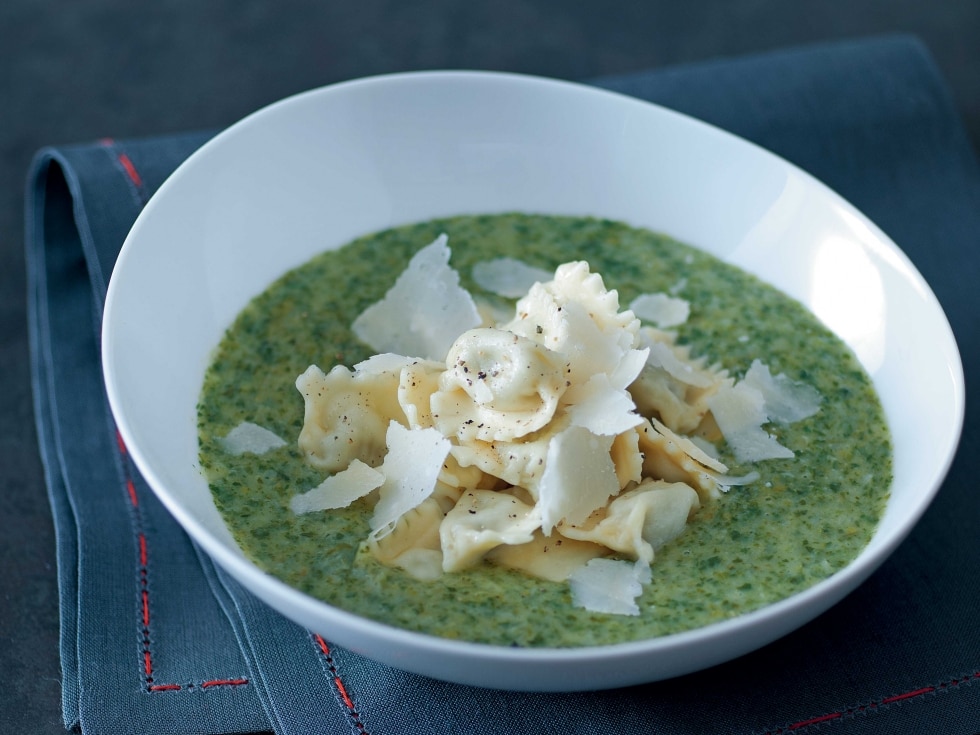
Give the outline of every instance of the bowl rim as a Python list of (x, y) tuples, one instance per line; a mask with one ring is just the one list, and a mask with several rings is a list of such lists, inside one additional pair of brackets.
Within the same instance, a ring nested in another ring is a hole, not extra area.
[[(689, 115), (621, 93), (584, 84), (524, 73), (465, 70), (431, 70), (383, 74), (340, 82), (293, 94), (256, 110), (220, 132), (191, 154), (161, 185), (140, 214), (126, 238), (109, 283), (104, 312), (102, 347), (103, 374), (110, 405), (121, 436), (134, 462), (152, 490), (182, 526), (216, 563), (262, 598), (285, 596), (310, 615), (327, 616), (349, 629), (370, 635), (388, 644), (406, 645), (436, 653), (473, 653), (507, 663), (585, 663), (608, 657), (642, 657), (684, 649), (695, 640), (705, 645), (767, 623), (772, 625), (804, 610), (817, 611), (806, 616), (804, 623), (838, 602), (871, 575), (907, 536), (935, 497), (955, 457), (965, 418), (965, 391), (962, 361), (957, 348), (948, 366), (954, 390), (956, 425), (931, 487), (923, 489), (916, 502), (887, 536), (864, 548), (848, 565), (808, 588), (790, 596), (735, 617), (659, 637), (608, 644), (567, 647), (518, 648), (450, 639), (408, 630), (357, 615), (306, 594), (266, 572), (239, 553), (231, 550), (172, 496), (142, 450), (130, 426), (130, 417), (119, 393), (112, 354), (116, 344), (111, 329), (116, 306), (117, 272), (124, 273), (147, 219), (152, 218), (158, 200), (179, 184), (183, 172), (205, 163), (213, 151), (244, 129), (260, 123), (268, 114), (316, 95), (335, 94), (374, 85), (435, 82), (445, 79), (542, 85), (581, 93), (618, 98), (640, 106), (657, 108), (661, 113), (751, 147), (796, 172), (855, 215), (893, 256), (898, 258), (925, 298), (934, 304), (955, 347), (955, 336), (935, 294), (901, 248), (854, 206), (817, 178), (764, 147)], [(795, 623), (767, 643), (800, 626)]]

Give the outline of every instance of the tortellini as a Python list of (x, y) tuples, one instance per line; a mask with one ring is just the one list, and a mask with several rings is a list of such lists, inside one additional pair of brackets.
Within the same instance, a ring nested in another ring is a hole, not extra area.
[(490, 328), (480, 328), (464, 332), (450, 348), (446, 361), (446, 368), (438, 380), (439, 389), (431, 395), (430, 401), (433, 424), (448, 436), (454, 436), (462, 443), (474, 439), (485, 441), (519, 439), (547, 425), (552, 419), (567, 385), (565, 375), (567, 367), (563, 356), (538, 343), (505, 330)]
[(385, 436), (390, 421), (402, 413), (398, 400), (396, 385), (388, 373), (374, 374), (349, 371), (346, 367), (338, 365), (326, 374), (316, 365), (311, 365), (295, 382), (305, 401), (304, 425), (299, 437), (299, 446), (312, 466), (328, 472), (338, 472), (346, 468), (355, 458), (374, 468), (381, 464), (387, 452)]
[(456, 504), (462, 493), (460, 489), (446, 484), (440, 480), (436, 485), (432, 494), (411, 510), (402, 515), (388, 534), (383, 536), (370, 535), (361, 547), (385, 565), (400, 567), (416, 578), (423, 579), (434, 579), (443, 573), (443, 557), (440, 530), (444, 517)]
[(649, 563), (653, 561), (655, 551), (682, 533), (689, 519), (700, 507), (699, 495), (686, 483), (670, 483), (659, 480), (647, 480), (636, 488), (617, 496), (608, 506), (596, 511), (582, 524), (563, 523), (557, 530), (565, 537), (582, 541), (589, 541), (619, 552), (633, 559)]
[(582, 386), (596, 373), (614, 374), (626, 354), (636, 347), (636, 337), (640, 324), (630, 311), (619, 312), (618, 293), (606, 290), (600, 275), (591, 273), (586, 262), (573, 262), (558, 266), (553, 282), (535, 283), (526, 296), (517, 302), (515, 318), (501, 328), (536, 341), (552, 350), (563, 354), (568, 362), (568, 381)]
[(472, 566), (481, 561), (487, 552), (501, 544), (516, 545), (531, 543), (534, 532), (540, 525), (540, 517), (536, 508), (507, 493), (487, 490), (467, 490), (445, 517), (439, 531), (443, 556), (443, 570), (447, 572), (458, 571)]
[[(697, 510), (733, 485), (755, 477), (732, 478), (704, 440), (719, 437), (710, 404), (736, 385), (725, 370), (694, 358), (672, 333), (642, 325), (631, 310), (620, 310), (619, 298), (585, 262), (560, 264), (551, 280), (537, 280), (516, 303), (513, 317), (481, 326), (468, 305), (462, 331), (451, 341), (417, 323), (416, 315), (399, 312), (398, 321), (420, 332), (419, 345), (382, 323), (386, 310), (411, 311), (415, 302), (401, 292), (420, 279), (400, 278), (393, 296), (366, 311), (354, 330), (426, 358), (381, 353), (349, 370), (341, 365), (324, 374), (315, 364), (296, 380), (305, 400), (305, 418), (298, 444), (311, 464), (341, 479), (347, 467), (365, 465), (357, 492), (328, 482), (292, 502), (297, 513), (332, 507), (370, 491), (377, 500), (362, 553), (424, 580), (489, 562), (556, 582), (573, 579), (575, 600), (596, 598), (582, 592), (603, 578), (595, 569), (619, 570), (609, 578), (631, 579), (630, 591), (611, 591), (612, 610), (636, 615), (634, 600), (658, 549), (680, 535)], [(815, 408), (819, 397), (754, 365), (752, 380), (780, 403), (770, 414), (795, 417)], [(441, 238), (412, 258), (437, 274), (445, 299), (469, 304), (449, 266), (445, 239)], [(677, 326), (689, 313), (686, 301), (659, 296), (634, 303), (654, 305), (660, 326)], [(808, 401), (800, 410), (783, 404), (789, 387)], [(496, 262), (493, 280), (509, 281)], [(442, 355), (432, 353), (436, 344), (449, 344)]]

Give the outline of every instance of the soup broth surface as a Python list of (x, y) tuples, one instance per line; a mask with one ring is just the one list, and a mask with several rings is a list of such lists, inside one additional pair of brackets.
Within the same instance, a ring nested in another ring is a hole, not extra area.
[[(744, 271), (668, 237), (608, 220), (513, 213), (449, 218), (401, 227), (363, 237), (339, 250), (326, 252), (280, 278), (245, 308), (223, 338), (208, 369), (198, 408), (200, 457), (218, 508), (244, 552), (262, 568), (300, 590), (340, 608), (396, 626), (443, 637), (502, 645), (563, 647), (607, 644), (670, 634), (733, 617), (797, 593), (847, 565), (868, 542), (883, 511), (891, 479), (891, 447), (882, 409), (869, 379), (848, 348), (799, 303)], [(307, 464), (295, 442), (303, 425), (303, 398), (295, 387), (296, 378), (312, 363), (327, 371), (336, 364), (351, 366), (373, 354), (349, 330), (357, 314), (383, 297), (413, 254), (443, 232), (448, 233), (453, 265), (474, 297), (510, 309), (514, 304), (481, 290), (470, 278), (473, 264), (506, 255), (549, 271), (566, 261), (586, 260), (609, 288), (618, 290), (622, 309), (638, 294), (671, 290), (691, 304), (690, 319), (676, 330), (680, 341), (740, 379), (755, 358), (820, 392), (823, 401), (816, 415), (789, 426), (769, 427), (796, 457), (740, 466), (720, 442), (720, 456), (735, 475), (757, 470), (761, 478), (703, 506), (681, 536), (657, 552), (636, 616), (608, 615), (574, 607), (567, 584), (547, 582), (489, 564), (422, 582), (356, 551), (367, 535), (371, 509), (363, 500), (341, 510), (294, 515), (289, 499), (320, 484), (325, 476)], [(260, 456), (227, 454), (217, 440), (245, 420), (266, 427), (286, 440), (288, 445)]]

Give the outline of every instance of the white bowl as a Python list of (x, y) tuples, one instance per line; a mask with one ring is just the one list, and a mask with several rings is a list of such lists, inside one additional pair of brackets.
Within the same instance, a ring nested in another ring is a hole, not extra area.
[[(455, 682), (510, 689), (564, 691), (622, 686), (680, 675), (736, 657), (790, 632), (834, 604), (869, 576), (905, 537), (935, 495), (954, 454), (963, 420), (964, 387), (961, 363), (951, 330), (933, 294), (903, 253), (865, 217), (819, 182), (778, 157), (725, 132), (652, 104), (570, 83), (497, 73), (435, 72), (384, 76), (340, 84), (295, 96), (251, 115), (207, 143), (172, 175), (143, 211), (122, 248), (109, 288), (104, 317), (103, 358), (108, 395), (122, 435), (146, 481), (194, 540), (245, 587), (293, 620), (354, 651), (396, 667)], [(624, 644), (573, 649), (514, 649), (439, 639), (366, 620), (313, 599), (259, 570), (243, 556), (217, 511), (197, 462), (196, 405), (210, 353), (239, 310), (283, 272), (365, 233), (439, 216), (508, 210), (602, 216), (669, 234), (755, 273), (805, 303), (852, 347), (876, 384), (893, 434), (895, 478), (883, 520), (868, 546), (848, 567), (802, 593), (741, 617), (675, 635)]]

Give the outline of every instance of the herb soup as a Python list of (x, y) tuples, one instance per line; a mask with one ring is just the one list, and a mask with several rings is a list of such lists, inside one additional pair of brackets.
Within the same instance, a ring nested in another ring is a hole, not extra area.
[[(510, 646), (577, 646), (607, 644), (670, 634), (730, 618), (799, 592), (847, 565), (868, 542), (883, 511), (891, 479), (891, 445), (880, 405), (868, 378), (849, 349), (799, 303), (739, 269), (667, 237), (608, 220), (515, 214), (453, 217), (394, 229), (361, 238), (338, 251), (326, 252), (282, 277), (244, 309), (222, 340), (208, 369), (198, 409), (200, 458), (218, 508), (244, 552), (262, 568), (300, 590), (336, 606), (388, 624), (443, 637)], [(483, 291), (471, 278), (473, 265), (505, 255), (551, 272), (560, 263), (584, 259), (625, 305), (640, 294), (672, 291), (690, 303), (690, 318), (676, 328), (678, 340), (738, 378), (759, 358), (773, 372), (816, 388), (822, 399), (817, 414), (787, 426), (767, 427), (796, 457), (740, 465), (722, 440), (716, 445), (732, 476), (757, 471), (760, 478), (702, 506), (679, 537), (657, 551), (635, 616), (598, 613), (573, 605), (569, 587), (488, 563), (423, 582), (358, 550), (369, 531), (370, 506), (362, 499), (343, 509), (295, 515), (289, 506), (292, 497), (322, 483), (325, 474), (309, 465), (295, 441), (303, 427), (304, 402), (294, 383), (309, 366), (353, 365), (374, 354), (350, 332), (355, 317), (383, 297), (415, 252), (445, 232), (463, 285), (480, 301), (513, 312), (513, 302)], [(242, 422), (253, 422), (286, 439), (286, 445), (260, 455), (227, 453), (220, 440)]]

